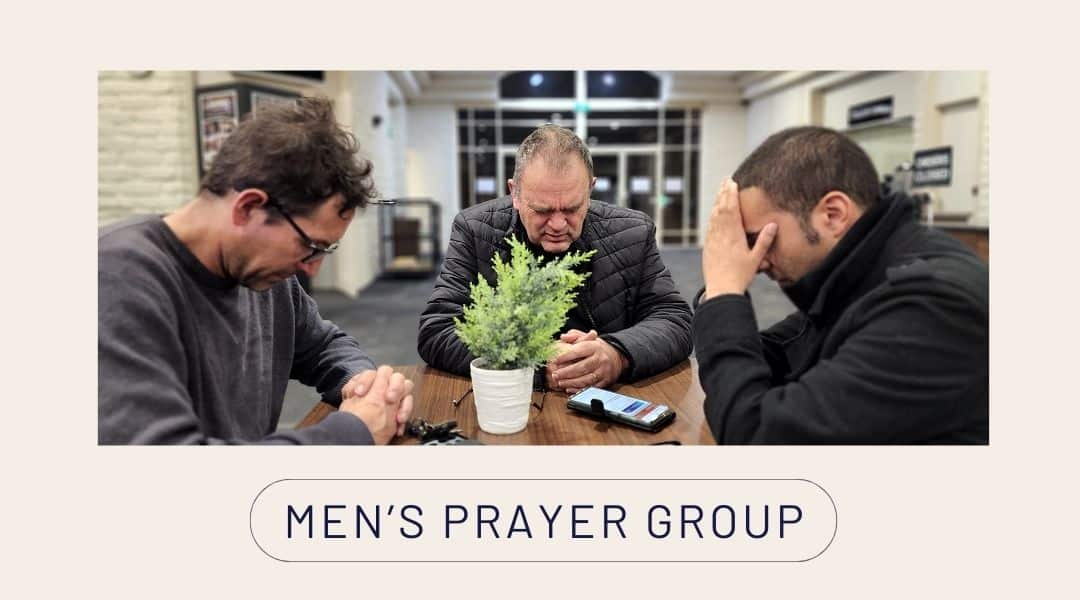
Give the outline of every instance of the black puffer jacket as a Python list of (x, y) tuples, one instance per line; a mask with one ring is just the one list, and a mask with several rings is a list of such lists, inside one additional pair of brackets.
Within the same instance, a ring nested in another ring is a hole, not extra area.
[(800, 310), (759, 335), (750, 301), (745, 295), (721, 295), (701, 303), (693, 320), (700, 381), (706, 394), (705, 415), (718, 443), (988, 443), (989, 287), (987, 266), (949, 235), (916, 224), (910, 204), (899, 199), (886, 199), (859, 219), (818, 268), (784, 290)]
[[(584, 315), (583, 322), (628, 358), (630, 364), (621, 379), (632, 381), (661, 372), (687, 358), (692, 350), (690, 308), (678, 292), (670, 274), (661, 259), (655, 240), (655, 225), (641, 212), (617, 207), (603, 202), (591, 201), (580, 237), (569, 250), (597, 250), (589, 266), (591, 273), (578, 295), (579, 313)], [(508, 235), (516, 233), (522, 238), (523, 228), (508, 196), (466, 209), (456, 216), (443, 268), (419, 323), (418, 352), (430, 366), (461, 375), (469, 374), (469, 364), (475, 358), (455, 334), (453, 318), (462, 315), (463, 307), (470, 303), (469, 288), (480, 272), (491, 285), (497, 284), (491, 262), (495, 251), (505, 260), (509, 259)]]

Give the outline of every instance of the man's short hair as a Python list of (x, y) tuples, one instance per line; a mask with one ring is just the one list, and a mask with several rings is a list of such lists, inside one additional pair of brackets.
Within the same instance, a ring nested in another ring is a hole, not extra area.
[(515, 195), (520, 194), (522, 173), (531, 161), (538, 156), (542, 156), (546, 163), (558, 172), (567, 169), (572, 165), (567, 159), (580, 158), (586, 167), (589, 183), (593, 179), (593, 162), (588, 147), (574, 131), (558, 125), (548, 123), (531, 132), (517, 149), (513, 178)]
[(797, 215), (805, 230), (809, 225), (809, 216), (819, 200), (831, 191), (842, 191), (864, 210), (877, 205), (880, 186), (876, 170), (868, 155), (849, 138), (835, 131), (824, 127), (807, 126), (786, 129), (770, 136), (747, 157), (734, 173), (733, 178), (740, 189), (759, 187), (778, 209)]
[(331, 100), (325, 98), (301, 98), (296, 101), (259, 107), (257, 117), (252, 110), (238, 129), (227, 138), (201, 182), (201, 188), (220, 196), (234, 190), (258, 188), (283, 205), (290, 214), (308, 215), (334, 194), (341, 193), (344, 199), (341, 215), (351, 209), (365, 206), (376, 195), (370, 162), (358, 156), (358, 145), (354, 136), (339, 125), (334, 116)]

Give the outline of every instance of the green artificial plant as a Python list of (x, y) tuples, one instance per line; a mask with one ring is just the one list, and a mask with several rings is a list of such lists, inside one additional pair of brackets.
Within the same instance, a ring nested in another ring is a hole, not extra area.
[(507, 238), (511, 248), (510, 263), (504, 263), (497, 252), (492, 258), (497, 288), (492, 288), (482, 276), (470, 288), (472, 304), (464, 308), (463, 318), (454, 318), (456, 333), (476, 358), (480, 358), (484, 369), (507, 370), (539, 366), (549, 360), (554, 352), (553, 339), (566, 322), (568, 312), (574, 305), (576, 292), (588, 275), (575, 272), (574, 267), (587, 261), (596, 251), (572, 252), (546, 262), (532, 254), (524, 243), (514, 238)]

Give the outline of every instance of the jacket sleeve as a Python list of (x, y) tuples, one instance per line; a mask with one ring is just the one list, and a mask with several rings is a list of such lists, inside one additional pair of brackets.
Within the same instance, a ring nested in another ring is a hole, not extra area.
[[(188, 390), (187, 352), (199, 352), (198, 348), (184, 348), (180, 340), (178, 318), (169, 291), (148, 278), (99, 271), (98, 439), (100, 444), (218, 444), (247, 442), (210, 437), (203, 433)], [(274, 433), (257, 442), (272, 444), (372, 444), (372, 436), (362, 421), (351, 414), (334, 413), (321, 423), (308, 429)]]
[(452, 373), (465, 376), (469, 375), (471, 361), (475, 358), (456, 334), (453, 319), (463, 314), (463, 307), (470, 302), (470, 285), (478, 280), (479, 268), (476, 247), (477, 242), (469, 230), (463, 216), (459, 214), (454, 220), (446, 257), (441, 271), (428, 302), (420, 317), (417, 344), (418, 353), (425, 362), (431, 366)]
[(323, 401), (335, 406), (341, 405), (341, 388), (353, 376), (363, 371), (376, 368), (374, 362), (360, 347), (356, 339), (331, 322), (322, 318), (315, 303), (294, 279), (290, 284), (295, 321), (294, 356), (290, 377), (315, 388), (322, 396)]
[(745, 296), (721, 295), (702, 304), (694, 319), (700, 382), (705, 393), (705, 415), (717, 443), (892, 443), (941, 438), (986, 407), (964, 406), (979, 398), (988, 382), (988, 342), (984, 316), (955, 296), (893, 293), (866, 303), (870, 308), (860, 316), (834, 354), (819, 361), (793, 380), (777, 382), (765, 357), (762, 337), (757, 334), (752, 307)]
[(631, 320), (632, 326), (617, 332), (602, 334), (601, 338), (613, 345), (628, 358), (629, 366), (621, 379), (625, 381), (634, 381), (662, 372), (688, 358), (693, 348), (691, 328), (692, 314), (689, 306), (676, 289), (673, 278), (661, 258), (655, 239), (655, 225), (650, 224), (644, 246), (641, 277)]
[(799, 312), (795, 312), (766, 330), (761, 332), (760, 337), (764, 357), (770, 368), (773, 385), (784, 382), (790, 373), (791, 369), (785, 350), (785, 345), (802, 334), (806, 325), (806, 317)]

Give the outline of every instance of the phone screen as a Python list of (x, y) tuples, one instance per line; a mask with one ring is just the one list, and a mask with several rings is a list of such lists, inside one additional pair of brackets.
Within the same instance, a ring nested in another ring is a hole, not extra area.
[(592, 400), (597, 399), (602, 401), (605, 411), (610, 415), (637, 422), (646, 425), (652, 425), (670, 412), (669, 408), (665, 405), (656, 404), (643, 400), (623, 395), (607, 390), (596, 388), (588, 388), (568, 399), (570, 403), (580, 410), (590, 411)]

